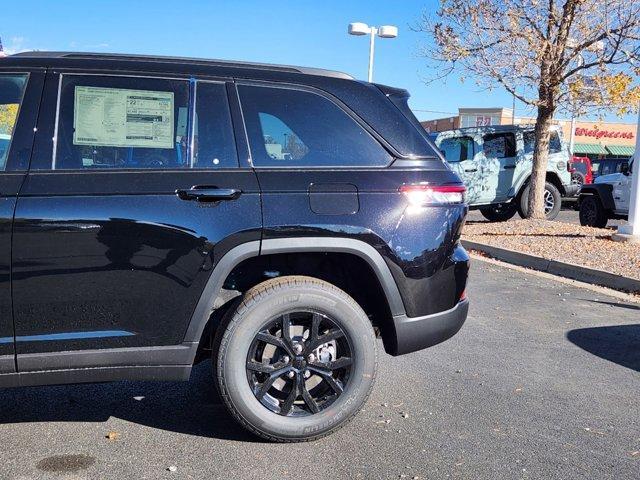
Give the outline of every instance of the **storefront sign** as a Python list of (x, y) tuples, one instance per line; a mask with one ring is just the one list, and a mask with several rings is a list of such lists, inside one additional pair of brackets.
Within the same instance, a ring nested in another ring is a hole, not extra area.
[(634, 139), (634, 134), (631, 132), (616, 131), (606, 130), (601, 130), (596, 127), (592, 129), (586, 128), (581, 128), (579, 127), (575, 129), (575, 136), (581, 136), (592, 137), (597, 139), (606, 138)]
[(488, 126), (492, 125), (492, 118), (489, 116), (482, 116), (478, 115), (480, 116), (476, 116), (476, 125), (477, 127)]

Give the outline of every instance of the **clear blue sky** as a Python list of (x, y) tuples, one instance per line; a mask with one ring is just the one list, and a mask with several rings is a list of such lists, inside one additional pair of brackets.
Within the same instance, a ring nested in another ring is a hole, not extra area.
[[(0, 35), (7, 50), (33, 49), (136, 53), (203, 57), (310, 66), (341, 70), (360, 78), (366, 78), (368, 55), (368, 38), (346, 35), (348, 22), (360, 21), (373, 25), (391, 24), (399, 27), (399, 37), (395, 39), (377, 39), (373, 81), (409, 89), (412, 95), (411, 106), (421, 120), (446, 116), (448, 114), (419, 111), (425, 110), (456, 113), (458, 107), (511, 107), (511, 96), (498, 89), (491, 92), (480, 91), (469, 82), (463, 84), (453, 77), (445, 84), (425, 85), (421, 79), (428, 75), (424, 60), (418, 57), (419, 46), (426, 41), (425, 35), (411, 31), (410, 26), (418, 22), (424, 10), (434, 12), (438, 2), (431, 0), (341, 0), (285, 0), (261, 1), (257, 0), (139, 1), (66, 0), (62, 1), (6, 0), (1, 8)], [(525, 113), (522, 106), (518, 106), (519, 113)], [(621, 121), (633, 121), (630, 116)]]

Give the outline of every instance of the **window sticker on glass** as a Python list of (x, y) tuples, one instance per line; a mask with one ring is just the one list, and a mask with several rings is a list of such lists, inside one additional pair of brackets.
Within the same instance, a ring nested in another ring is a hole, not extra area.
[(174, 92), (169, 92), (134, 90), (98, 87), (76, 86), (74, 100), (74, 145), (108, 146), (115, 147), (174, 148)]

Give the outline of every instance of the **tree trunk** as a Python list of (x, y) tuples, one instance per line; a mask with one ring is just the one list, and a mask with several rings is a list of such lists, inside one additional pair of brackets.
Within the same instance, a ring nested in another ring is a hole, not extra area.
[(544, 196), (546, 176), (549, 152), (550, 134), (550, 129), (553, 119), (554, 109), (546, 106), (540, 106), (538, 110), (535, 126), (535, 142), (533, 160), (533, 169), (530, 180), (529, 200), (527, 211), (527, 218), (545, 219), (544, 202)]

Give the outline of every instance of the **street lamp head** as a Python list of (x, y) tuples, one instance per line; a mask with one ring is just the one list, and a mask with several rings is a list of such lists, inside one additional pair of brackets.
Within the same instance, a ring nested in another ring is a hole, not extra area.
[(384, 38), (396, 38), (398, 35), (398, 28), (395, 26), (386, 25), (378, 28), (378, 32), (377, 33), (379, 37)]
[(367, 24), (360, 22), (354, 22), (349, 24), (348, 29), (348, 33), (351, 35), (356, 35), (358, 36), (365, 35), (369, 34), (371, 30), (369, 26)]

